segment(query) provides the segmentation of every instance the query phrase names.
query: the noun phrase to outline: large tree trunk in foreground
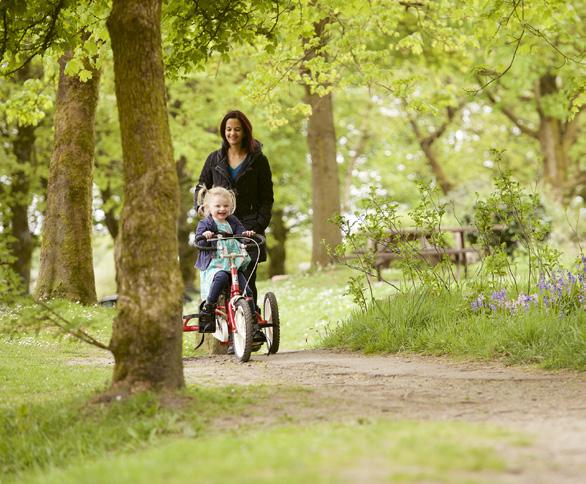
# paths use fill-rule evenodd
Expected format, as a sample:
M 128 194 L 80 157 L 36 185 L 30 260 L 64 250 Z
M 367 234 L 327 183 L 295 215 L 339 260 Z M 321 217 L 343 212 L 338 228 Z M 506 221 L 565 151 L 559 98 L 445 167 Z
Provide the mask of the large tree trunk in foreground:
M 124 172 L 124 203 L 116 248 L 118 295 L 118 315 L 114 321 L 110 346 L 115 358 L 113 386 L 137 390 L 148 389 L 175 389 L 184 386 L 182 359 L 181 291 L 182 287 L 177 254 L 178 250 L 176 230 L 179 188 L 172 151 L 165 96 L 160 24 L 161 20 L 161 0 L 115 0 L 107 24 L 110 34 L 114 59 L 115 83 L 123 152 Z
M 64 69 L 71 56 L 69 51 L 60 60 L 60 74 L 54 122 L 55 129 L 54 150 L 50 165 L 48 182 L 46 215 L 43 225 L 40 268 L 36 289 L 36 297 L 41 299 L 61 297 L 87 304 L 95 303 L 96 299 L 91 240 L 92 226 L 92 175 L 95 139 L 94 126 L 99 84 L 99 72 L 92 68 L 92 79 L 82 83 L 78 78 L 65 75 Z
M 324 266 L 331 262 L 326 246 L 334 247 L 341 242 L 341 232 L 337 225 L 328 220 L 340 212 L 340 201 L 338 168 L 336 158 L 336 141 L 334 125 L 332 95 L 330 93 L 322 97 L 310 92 L 310 88 L 306 86 L 306 99 L 312 108 L 312 113 L 309 119 L 307 137 L 312 165 L 312 206 L 313 212 L 312 235 L 312 267 Z

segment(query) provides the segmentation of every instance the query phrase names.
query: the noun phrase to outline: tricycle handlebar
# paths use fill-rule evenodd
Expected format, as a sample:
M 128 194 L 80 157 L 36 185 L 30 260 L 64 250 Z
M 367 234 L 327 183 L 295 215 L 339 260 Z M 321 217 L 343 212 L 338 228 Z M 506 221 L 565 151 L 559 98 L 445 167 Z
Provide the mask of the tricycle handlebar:
M 265 237 L 258 234 L 251 236 L 246 236 L 239 234 L 230 234 L 222 232 L 218 232 L 219 237 L 214 237 L 207 239 L 202 235 L 196 237 L 195 242 L 197 249 L 204 251 L 213 251 L 217 250 L 217 247 L 208 245 L 206 243 L 219 241 L 227 239 L 247 240 L 250 241 L 244 244 L 246 249 L 257 247 L 260 247 L 265 244 Z M 206 245 L 202 244 L 204 241 Z

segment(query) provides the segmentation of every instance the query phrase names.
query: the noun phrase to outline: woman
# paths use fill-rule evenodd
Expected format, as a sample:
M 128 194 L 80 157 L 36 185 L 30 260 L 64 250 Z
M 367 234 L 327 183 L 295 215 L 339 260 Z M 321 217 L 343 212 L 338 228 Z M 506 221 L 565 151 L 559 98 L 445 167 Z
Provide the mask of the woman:
M 218 185 L 236 193 L 236 210 L 234 214 L 248 230 L 264 235 L 270 221 L 273 203 L 273 187 L 271 171 L 267 157 L 262 152 L 262 145 L 253 137 L 252 126 L 249 120 L 242 112 L 235 110 L 227 113 L 222 120 L 220 126 L 220 133 L 223 141 L 220 149 L 211 153 L 207 158 L 200 175 L 199 181 L 195 191 L 195 206 L 198 214 L 203 215 L 203 207 L 198 205 L 198 193 L 203 188 L 210 189 Z M 257 251 L 249 250 L 252 262 L 244 273 L 251 287 L 255 303 L 257 302 L 256 275 L 256 265 Z M 266 261 L 266 248 L 262 247 L 259 256 L 259 262 Z

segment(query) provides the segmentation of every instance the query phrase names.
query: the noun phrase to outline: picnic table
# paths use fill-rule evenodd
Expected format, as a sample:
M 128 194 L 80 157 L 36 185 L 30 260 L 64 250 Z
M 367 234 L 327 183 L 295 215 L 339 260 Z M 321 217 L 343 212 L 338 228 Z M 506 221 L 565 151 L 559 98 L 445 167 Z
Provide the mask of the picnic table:
M 466 235 L 479 232 L 475 226 L 459 226 L 457 227 L 443 227 L 437 231 L 425 230 L 417 228 L 407 228 L 390 231 L 388 237 L 381 241 L 375 242 L 375 267 L 378 281 L 382 280 L 382 268 L 387 267 L 391 261 L 403 257 L 398 249 L 399 244 L 405 242 L 412 243 L 411 247 L 417 256 L 429 261 L 439 261 L 447 256 L 456 264 L 456 277 L 460 278 L 460 272 L 463 267 L 464 277 L 468 276 L 468 254 L 477 254 L 480 258 L 483 252 L 477 247 L 466 245 Z M 434 244 L 430 239 L 433 234 L 449 234 L 453 236 L 453 245 L 446 246 Z M 495 225 L 492 230 L 504 230 L 505 226 Z

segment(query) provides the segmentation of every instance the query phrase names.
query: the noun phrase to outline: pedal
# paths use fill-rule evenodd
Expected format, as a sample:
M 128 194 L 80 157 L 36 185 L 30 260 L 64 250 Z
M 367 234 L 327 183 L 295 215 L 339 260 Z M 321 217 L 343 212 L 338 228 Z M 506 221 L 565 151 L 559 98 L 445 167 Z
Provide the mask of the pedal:
M 266 338 L 264 334 L 261 330 L 258 330 L 254 332 L 253 337 L 253 343 L 264 343 L 266 340 Z
M 251 351 L 254 352 L 255 352 L 259 351 L 262 346 L 262 343 L 257 342 L 253 342 L 251 347 Z

